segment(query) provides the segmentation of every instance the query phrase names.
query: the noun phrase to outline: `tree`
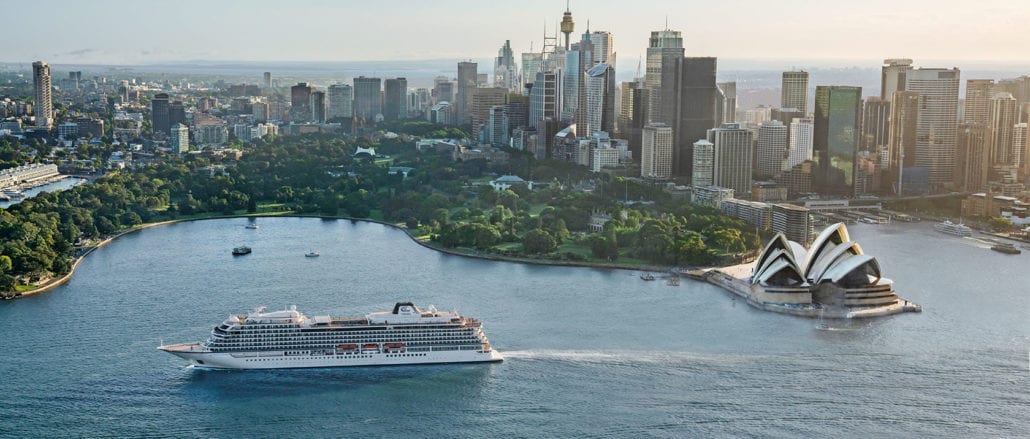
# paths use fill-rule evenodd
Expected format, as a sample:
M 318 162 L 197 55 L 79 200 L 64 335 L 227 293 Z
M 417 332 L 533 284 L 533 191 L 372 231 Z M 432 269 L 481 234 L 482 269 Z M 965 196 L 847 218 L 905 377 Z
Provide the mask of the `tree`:
M 557 248 L 557 242 L 550 234 L 543 230 L 539 229 L 535 229 L 526 233 L 523 238 L 523 252 L 527 254 L 541 254 L 554 252 Z
M 1011 221 L 1007 218 L 1001 217 L 993 217 L 988 220 L 988 224 L 995 232 L 999 232 L 1006 231 L 1010 229 L 1012 225 Z

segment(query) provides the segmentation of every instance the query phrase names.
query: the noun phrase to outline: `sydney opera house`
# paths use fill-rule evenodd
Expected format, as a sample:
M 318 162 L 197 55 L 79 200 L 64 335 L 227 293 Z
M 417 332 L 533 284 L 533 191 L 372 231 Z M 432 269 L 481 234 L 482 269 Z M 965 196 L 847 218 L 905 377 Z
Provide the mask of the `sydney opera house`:
M 882 276 L 880 265 L 875 258 L 864 253 L 861 247 L 851 240 L 846 226 L 840 222 L 828 227 L 816 238 L 808 249 L 796 242 L 790 241 L 780 232 L 769 243 L 756 261 L 750 281 L 751 300 L 764 304 L 807 305 L 823 308 L 859 309 L 890 306 L 898 304 L 900 299 L 894 290 L 892 281 Z

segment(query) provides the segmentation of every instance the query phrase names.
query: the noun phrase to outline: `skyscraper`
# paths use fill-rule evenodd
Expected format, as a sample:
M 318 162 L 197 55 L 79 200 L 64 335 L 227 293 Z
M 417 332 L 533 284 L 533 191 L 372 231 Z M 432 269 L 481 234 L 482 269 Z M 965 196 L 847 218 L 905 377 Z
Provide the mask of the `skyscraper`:
M 296 85 L 291 87 L 291 99 L 290 118 L 291 122 L 298 123 L 309 122 L 311 119 L 311 93 L 315 91 L 315 86 L 302 82 Z
M 169 95 L 165 93 L 157 93 L 151 101 L 152 130 L 154 137 L 163 139 L 170 135 L 171 124 L 170 121 L 170 108 Z
M 271 89 L 272 85 L 271 72 L 263 72 L 264 87 L 267 89 Z
M 1018 108 L 1016 99 L 1010 93 L 1002 92 L 993 96 L 990 102 L 990 107 L 988 125 L 991 129 L 990 153 L 991 159 L 991 165 L 998 165 L 1021 166 L 1022 151 L 1014 146 L 1014 128 L 1018 119 Z
M 716 126 L 726 123 L 732 123 L 736 122 L 737 99 L 736 82 L 725 82 L 716 84 L 719 92 Z M 785 124 L 790 123 L 787 120 Z
M 694 167 L 691 178 L 691 186 L 696 187 L 704 187 L 714 185 L 714 145 L 706 139 L 701 139 L 694 143 L 692 149 Z
M 862 104 L 861 87 L 839 86 L 818 86 L 816 90 L 813 145 L 814 157 L 817 167 L 814 180 L 816 191 L 825 195 L 855 196 L 855 171 L 859 140 L 859 130 Z
M 459 62 L 457 69 L 457 89 L 455 105 L 458 124 L 469 124 L 471 120 L 472 103 L 470 98 L 473 89 L 477 88 L 478 64 L 473 62 Z
M 957 149 L 962 154 L 959 160 L 962 164 L 961 179 L 957 182 L 962 190 L 972 192 L 982 191 L 987 189 L 992 156 L 991 149 L 991 128 L 985 124 L 971 123 L 959 125 L 957 136 Z
M 672 159 L 673 137 L 672 128 L 664 124 L 656 123 L 645 126 L 642 130 L 641 177 L 659 179 L 667 179 L 671 176 L 672 168 Z
M 442 78 L 437 78 L 434 82 L 433 94 L 435 103 L 443 102 L 454 103 L 454 81 L 449 81 L 444 77 Z
M 905 72 L 905 90 L 920 93 L 920 108 L 916 149 L 916 166 L 927 168 L 929 189 L 933 191 L 939 190 L 952 181 L 957 128 L 958 97 L 960 82 L 960 69 L 919 68 Z
M 904 169 L 916 167 L 916 149 L 920 108 L 919 93 L 908 91 L 896 91 L 893 95 L 890 104 L 890 109 L 887 150 L 889 175 L 884 180 L 885 184 L 897 195 L 901 195 L 905 189 L 900 178 L 903 177 Z
M 794 118 L 790 125 L 789 130 L 788 151 L 782 171 L 791 170 L 796 166 L 813 159 L 813 147 L 814 123 L 812 118 Z
M 559 100 L 560 78 L 558 74 L 553 72 L 538 72 L 536 79 L 533 83 L 530 96 L 529 117 L 529 125 L 537 129 L 538 134 L 544 132 L 540 124 L 546 119 L 559 120 L 561 106 Z
M 180 154 L 185 153 L 189 151 L 189 128 L 180 123 L 170 129 L 170 144 L 173 153 Z
M 588 38 L 588 34 L 584 34 L 582 40 L 572 45 L 570 50 L 566 52 L 566 62 L 564 72 L 564 79 L 562 83 L 562 119 L 571 123 L 586 124 L 586 111 L 585 76 L 587 71 L 593 64 L 593 54 L 592 43 Z
M 912 69 L 912 59 L 884 59 L 881 71 L 881 93 L 880 98 L 885 101 L 890 101 L 896 91 L 906 91 L 907 75 Z
M 471 119 L 473 139 L 479 139 L 484 127 L 489 121 L 491 109 L 496 106 L 503 106 L 506 102 L 507 89 L 498 87 L 491 88 L 477 88 L 472 90 L 471 100 L 472 108 Z M 489 126 L 485 128 L 489 131 Z
M 564 34 L 564 47 L 567 52 L 570 48 L 570 36 L 574 29 L 574 23 L 571 11 L 567 1 L 567 7 L 563 15 L 560 25 L 561 32 Z
M 581 130 L 581 135 L 588 137 L 599 131 L 612 133 L 614 129 L 615 104 L 614 93 L 614 87 L 615 73 L 609 64 L 601 63 L 595 65 L 586 72 L 585 81 L 586 111 L 585 126 Z
M 382 82 L 381 78 L 360 76 L 353 79 L 353 85 L 354 97 L 353 104 L 354 118 L 364 124 L 369 124 L 374 122 L 377 116 L 382 114 L 381 84 Z
M 725 124 L 721 127 L 708 130 L 706 139 L 713 144 L 714 151 L 713 172 L 713 181 L 716 186 L 733 189 L 738 196 L 742 196 L 751 192 L 752 172 L 752 144 L 753 136 L 751 131 L 739 128 L 739 124 Z
M 860 149 L 864 151 L 876 152 L 886 147 L 889 131 L 890 102 L 882 100 L 878 97 L 871 97 L 866 100 L 863 112 L 862 135 L 860 142 Z
M 495 58 L 493 86 L 504 88 L 510 91 L 518 91 L 517 68 L 512 49 L 511 50 L 510 40 L 506 40 L 504 44 L 498 51 L 498 56 Z
M 402 119 L 406 119 L 408 111 L 407 104 L 407 80 L 403 77 L 398 78 L 389 78 L 385 80 L 384 87 L 384 107 L 383 112 L 384 120 L 390 121 Z
M 613 50 L 613 34 L 606 31 L 595 31 L 588 34 L 588 38 L 592 46 L 592 60 L 593 64 L 604 63 L 609 64 L 611 69 L 615 68 L 615 62 Z M 585 69 L 588 69 L 592 66 L 586 66 Z
M 521 54 L 521 72 L 522 83 L 519 87 L 523 87 L 527 84 L 531 84 L 536 80 L 536 75 L 540 70 L 543 61 L 543 57 L 542 53 L 536 53 L 530 52 Z
M 801 70 L 787 71 L 782 73 L 781 100 L 781 108 L 786 109 L 793 108 L 799 110 L 803 113 L 807 113 L 808 109 L 808 101 L 807 101 L 809 82 L 809 72 Z
M 665 123 L 671 126 L 673 114 L 663 114 L 663 100 L 662 85 L 663 77 L 663 63 L 665 58 L 671 57 L 676 60 L 681 59 L 684 55 L 683 41 L 681 31 L 666 30 L 650 32 L 649 45 L 646 52 L 646 60 L 645 83 L 650 92 L 649 100 L 648 121 Z
M 986 79 L 969 79 L 967 83 L 964 102 L 964 116 L 963 120 L 967 123 L 987 124 L 989 120 L 990 107 L 990 103 L 993 96 L 994 80 Z
M 185 118 L 185 106 L 183 102 L 178 100 L 176 101 L 172 101 L 169 106 L 169 121 L 170 127 L 180 123 L 184 123 L 186 119 Z
M 325 123 L 326 119 L 326 112 L 327 108 L 326 95 L 325 91 L 313 91 L 310 95 L 311 121 L 315 123 Z
M 54 118 L 52 102 L 52 86 L 50 68 L 49 64 L 43 61 L 37 61 L 32 64 L 33 68 L 34 101 L 33 110 L 35 117 L 35 126 L 50 128 Z
M 787 126 L 777 120 L 772 120 L 761 124 L 758 131 L 757 150 L 757 174 L 764 177 L 777 177 L 783 169 L 784 163 L 788 150 L 787 138 L 788 130 Z
M 353 86 L 346 84 L 333 84 L 328 87 L 328 102 L 329 100 L 327 115 L 328 120 L 335 121 L 353 117 L 353 103 L 354 95 Z
M 716 126 L 719 92 L 716 83 L 717 59 L 712 57 L 685 57 L 668 56 L 663 60 L 661 93 L 663 101 L 661 110 L 664 116 L 671 119 L 674 136 L 674 175 L 690 177 L 692 157 L 690 149 L 695 141 L 706 137 L 708 130 Z

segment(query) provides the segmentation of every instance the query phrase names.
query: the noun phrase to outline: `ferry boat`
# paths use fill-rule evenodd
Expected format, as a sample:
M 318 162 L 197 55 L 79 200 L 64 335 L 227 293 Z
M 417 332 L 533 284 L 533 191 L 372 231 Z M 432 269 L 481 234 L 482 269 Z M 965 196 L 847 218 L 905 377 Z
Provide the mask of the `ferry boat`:
M 1016 248 L 1014 244 L 1001 242 L 998 242 L 991 246 L 991 250 L 1007 254 L 1011 254 L 1016 255 L 1021 254 L 1022 251 L 1020 249 Z
M 972 236 L 972 229 L 960 223 L 953 223 L 950 221 L 943 221 L 945 222 L 938 223 L 934 225 L 935 230 L 944 233 L 964 237 Z
M 161 345 L 158 349 L 185 359 L 197 367 L 216 369 L 265 369 L 493 362 L 503 361 L 501 354 L 492 348 L 479 320 L 459 315 L 456 311 L 439 311 L 431 305 L 427 310 L 420 310 L 411 302 L 397 302 L 391 311 L 373 312 L 361 317 L 306 316 L 293 307 L 282 311 L 268 312 L 262 307 L 246 315 L 232 315 L 213 329 L 207 342 Z
M 649 273 L 641 273 L 640 275 L 640 279 L 646 281 L 654 281 L 656 278 L 653 274 Z
M 3 196 L 8 200 L 12 201 L 16 200 L 20 200 L 25 198 L 24 194 L 16 189 L 7 189 L 2 191 Z
M 233 248 L 232 253 L 235 256 L 250 254 L 252 251 L 251 247 L 245 246 L 241 246 Z

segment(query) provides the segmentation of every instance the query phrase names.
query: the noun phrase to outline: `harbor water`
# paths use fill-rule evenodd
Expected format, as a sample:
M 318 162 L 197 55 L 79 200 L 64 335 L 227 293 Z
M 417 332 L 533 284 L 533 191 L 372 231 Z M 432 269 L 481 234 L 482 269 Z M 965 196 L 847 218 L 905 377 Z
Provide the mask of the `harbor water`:
M 712 285 L 686 280 L 678 286 L 642 281 L 635 271 L 536 266 L 465 258 L 438 253 L 413 243 L 402 231 L 372 223 L 293 218 L 237 219 L 177 223 L 127 235 L 86 257 L 69 283 L 48 293 L 0 303 L 0 341 L 4 370 L 0 383 L 0 437 L 273 437 L 713 437 L 1024 437 L 1030 429 L 1030 289 L 1030 254 L 1008 255 L 990 251 L 984 242 L 936 233 L 929 223 L 851 226 L 852 237 L 878 259 L 902 296 L 923 306 L 923 312 L 862 321 L 812 320 L 756 310 Z M 309 315 L 356 315 L 387 308 L 404 299 L 482 319 L 487 334 L 506 361 L 494 364 L 253 371 L 219 371 L 188 368 L 183 360 L 155 349 L 158 344 L 201 341 L 230 313 L 245 313 L 262 304 L 273 310 L 292 305 Z M 240 244 L 252 247 L 252 254 L 233 258 L 229 251 Z M 249 220 L 261 227 L 246 230 Z M 321 257 L 304 257 L 314 249 Z

